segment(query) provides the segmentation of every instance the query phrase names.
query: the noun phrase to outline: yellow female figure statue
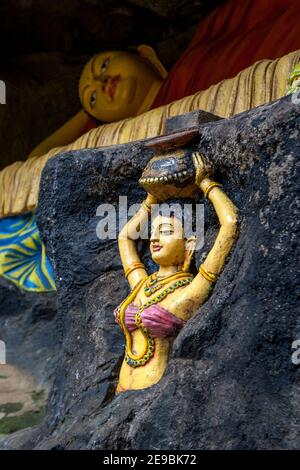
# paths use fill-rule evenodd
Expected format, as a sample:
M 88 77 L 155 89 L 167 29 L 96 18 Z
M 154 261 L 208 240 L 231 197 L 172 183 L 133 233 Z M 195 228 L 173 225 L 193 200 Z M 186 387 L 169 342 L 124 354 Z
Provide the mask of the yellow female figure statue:
M 115 318 L 123 330 L 126 340 L 125 357 L 121 368 L 117 392 L 146 388 L 158 382 L 165 371 L 171 346 L 176 334 L 207 299 L 223 267 L 237 236 L 237 209 L 222 189 L 221 185 L 211 180 L 205 161 L 199 154 L 194 154 L 193 158 L 196 171 L 195 183 L 213 205 L 220 223 L 220 229 L 214 244 L 207 257 L 200 267 L 199 272 L 194 278 L 188 271 L 196 243 L 195 237 L 185 238 L 182 222 L 176 217 L 157 215 L 153 221 L 150 243 L 150 250 L 153 261 L 160 267 L 157 272 L 148 276 L 137 250 L 134 234 L 148 222 L 148 216 L 151 211 L 151 205 L 159 203 L 155 197 L 149 194 L 139 210 L 119 233 L 119 250 L 126 277 L 132 290 L 129 296 L 115 311 Z

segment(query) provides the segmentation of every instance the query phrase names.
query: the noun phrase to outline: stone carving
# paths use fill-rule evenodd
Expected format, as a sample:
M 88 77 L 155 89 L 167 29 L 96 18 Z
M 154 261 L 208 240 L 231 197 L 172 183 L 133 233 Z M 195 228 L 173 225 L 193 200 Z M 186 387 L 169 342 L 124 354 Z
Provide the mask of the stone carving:
M 115 311 L 115 317 L 122 329 L 126 339 L 125 357 L 121 368 L 117 392 L 148 387 L 158 382 L 164 373 L 173 341 L 177 333 L 207 299 L 226 261 L 228 255 L 237 237 L 237 209 L 222 189 L 220 184 L 211 179 L 212 167 L 200 153 L 181 149 L 180 155 L 175 147 L 194 137 L 196 133 L 187 131 L 156 139 L 150 146 L 163 147 L 165 154 L 151 160 L 140 181 L 144 185 L 151 187 L 152 193 L 148 195 L 138 211 L 119 233 L 119 250 L 125 274 L 132 291 Z M 178 195 L 182 197 L 193 196 L 197 188 L 210 200 L 217 214 L 221 227 L 215 243 L 205 260 L 200 266 L 198 274 L 194 277 L 189 271 L 196 244 L 195 236 L 187 236 L 182 222 L 177 214 L 171 213 L 167 215 L 157 212 L 152 218 L 152 228 L 150 242 L 150 251 L 152 259 L 158 266 L 158 271 L 149 276 L 137 250 L 135 234 L 148 223 L 148 215 L 155 211 L 162 195 L 169 198 Z M 169 172 L 169 176 L 153 176 L 157 173 L 162 174 L 164 169 Z
M 95 234 L 98 219 L 95 215 L 99 204 L 109 202 L 117 207 L 120 195 L 128 193 L 128 206 L 137 203 L 144 198 L 142 189 L 136 183 L 153 154 L 143 148 L 143 142 L 102 149 L 72 151 L 49 161 L 43 175 L 37 218 L 43 239 L 47 239 L 48 254 L 54 263 L 59 286 L 57 321 L 39 322 L 45 336 L 52 334 L 56 342 L 53 346 L 57 359 L 44 364 L 55 364 L 46 420 L 42 426 L 0 439 L 0 449 L 100 449 L 104 450 L 145 449 L 298 449 L 300 405 L 299 382 L 300 366 L 292 363 L 292 342 L 299 339 L 299 314 L 297 308 L 297 241 L 298 237 L 296 193 L 299 186 L 299 106 L 294 104 L 289 97 L 228 119 L 199 126 L 199 152 L 206 155 L 215 167 L 215 176 L 239 210 L 239 236 L 230 257 L 209 298 L 175 339 L 165 373 L 159 383 L 143 390 L 114 394 L 124 354 L 124 335 L 118 325 L 114 323 L 113 310 L 129 293 L 123 274 L 116 240 L 100 241 Z M 205 245 L 195 257 L 198 266 L 202 263 L 216 237 L 218 226 L 212 205 L 205 199 Z M 21 310 L 14 324 L 27 341 L 37 341 L 37 332 Z M 141 255 L 148 272 L 154 271 L 145 242 L 141 242 Z M 32 302 L 41 296 L 31 295 Z M 0 301 L 4 310 L 5 300 Z

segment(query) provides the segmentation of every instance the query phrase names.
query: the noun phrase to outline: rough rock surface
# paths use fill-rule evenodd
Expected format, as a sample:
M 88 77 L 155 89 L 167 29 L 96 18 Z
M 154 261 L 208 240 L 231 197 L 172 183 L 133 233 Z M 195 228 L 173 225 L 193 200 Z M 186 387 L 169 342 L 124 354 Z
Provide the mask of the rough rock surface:
M 300 402 L 299 383 L 300 367 L 291 363 L 292 342 L 300 337 L 300 326 L 296 300 L 298 215 L 296 193 L 299 187 L 299 173 L 297 166 L 300 148 L 300 132 L 299 107 L 289 97 L 234 117 L 200 126 L 200 148 L 214 163 L 216 168 L 215 180 L 220 181 L 240 211 L 240 234 L 236 245 L 211 297 L 181 332 L 175 341 L 167 370 L 160 383 L 143 391 L 126 392 L 115 397 L 113 392 L 124 350 L 124 340 L 118 326 L 114 324 L 113 310 L 128 291 L 121 267 L 116 240 L 100 241 L 95 234 L 98 218 L 95 211 L 100 203 L 117 204 L 119 195 L 128 195 L 130 204 L 144 198 L 137 181 L 151 154 L 141 149 L 143 143 L 63 154 L 51 160 L 44 171 L 38 211 L 38 222 L 56 271 L 58 287 L 58 322 L 62 334 L 54 385 L 49 399 L 47 417 L 43 426 L 28 433 L 19 433 L 1 441 L 2 448 L 79 449 L 297 449 L 300 444 Z M 205 243 L 200 258 L 204 257 L 216 235 L 218 226 L 211 207 L 205 200 Z M 143 244 L 144 255 L 150 268 L 148 255 Z
M 65 54 L 74 55 L 97 53 L 100 47 L 105 49 L 125 47 L 140 43 L 148 42 L 152 45 L 165 40 L 173 38 L 195 25 L 209 12 L 225 1 L 223 0 L 181 0 L 122 0 L 62 0 L 55 2 L 48 0 L 12 0 L 0 3 L 0 16 L 3 20 L 0 35 L 0 43 L 1 57 L 7 57 L 39 51 L 48 52 L 59 51 Z
M 29 154 L 35 146 L 56 130 L 81 109 L 78 93 L 78 83 L 83 65 L 87 61 L 87 56 L 75 58 L 65 57 L 59 53 L 38 53 L 12 59 L 9 65 L 0 67 L 0 79 L 6 82 L 6 105 L 0 105 L 0 112 L 1 132 L 0 139 L 0 170 L 13 162 L 26 160 Z
M 41 421 L 44 405 L 48 392 L 51 387 L 56 363 L 57 349 L 59 342 L 59 332 L 56 326 L 56 293 L 39 294 L 23 292 L 1 277 L 0 282 L 0 340 L 5 342 L 6 350 L 6 365 L 0 365 L 0 433 L 23 428 Z
M 40 384 L 47 383 L 53 372 L 54 365 L 50 358 L 55 355 L 58 342 L 59 332 L 55 326 L 56 310 L 56 293 L 40 294 L 25 292 L 20 290 L 11 283 L 0 277 L 0 339 L 4 341 L 6 346 L 7 363 L 14 365 L 25 370 L 30 371 Z

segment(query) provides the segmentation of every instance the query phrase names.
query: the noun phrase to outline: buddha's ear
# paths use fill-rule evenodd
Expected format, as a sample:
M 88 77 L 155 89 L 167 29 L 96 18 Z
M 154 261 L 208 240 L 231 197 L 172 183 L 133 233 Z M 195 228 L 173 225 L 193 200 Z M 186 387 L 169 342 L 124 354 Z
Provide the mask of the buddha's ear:
M 164 80 L 165 80 L 168 74 L 166 70 L 163 65 L 158 58 L 153 48 L 147 45 L 139 45 L 137 48 L 138 54 L 143 58 L 147 60 L 157 71 L 162 78 Z
M 182 269 L 184 272 L 188 272 L 193 255 L 195 251 L 196 245 L 196 237 L 194 236 L 192 236 L 186 240 L 185 243 L 185 248 L 184 263 Z

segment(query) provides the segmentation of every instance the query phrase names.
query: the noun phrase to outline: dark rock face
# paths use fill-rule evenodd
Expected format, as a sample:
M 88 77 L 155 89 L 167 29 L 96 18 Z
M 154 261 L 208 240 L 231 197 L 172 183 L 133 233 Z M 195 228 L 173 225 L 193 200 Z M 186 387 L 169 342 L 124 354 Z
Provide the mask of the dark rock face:
M 6 434 L 41 423 L 43 420 L 48 393 L 52 386 L 58 353 L 59 331 L 56 325 L 56 293 L 40 294 L 21 291 L 11 283 L 1 278 L 0 283 L 0 340 L 4 341 L 6 349 L 6 364 L 0 364 L 0 434 Z M 26 441 L 28 444 L 28 437 L 26 432 Z M 18 415 L 13 414 L 17 411 Z
M 57 346 L 59 339 L 59 332 L 56 327 L 55 323 L 56 317 L 56 293 L 40 294 L 32 293 L 21 291 L 11 283 L 0 277 L 0 339 L 4 341 L 6 346 L 7 363 L 16 366 L 29 372 L 33 375 L 36 381 L 42 385 L 50 384 L 55 366 L 55 357 L 57 353 Z
M 0 15 L 3 20 L 0 35 L 1 57 L 23 54 L 39 51 L 48 52 L 59 51 L 65 54 L 78 55 L 98 52 L 99 47 L 107 50 L 148 42 L 155 44 L 164 40 L 174 38 L 199 22 L 205 15 L 225 0 L 183 0 L 179 4 L 178 0 L 63 0 L 55 3 L 49 0 L 12 0 L 8 2 L 0 2 Z
M 26 160 L 29 154 L 36 145 L 54 132 L 81 109 L 78 93 L 78 83 L 82 69 L 87 57 L 69 59 L 58 53 L 44 53 L 25 56 L 11 61 L 7 67 L 1 66 L 5 70 L 0 70 L 0 79 L 6 82 L 6 105 L 0 105 L 0 117 L 1 127 L 0 144 L 1 148 L 0 161 L 0 170 L 14 162 Z
M 296 300 L 297 238 L 298 234 L 296 193 L 299 187 L 299 173 L 296 166 L 300 150 L 299 107 L 289 97 L 229 119 L 201 125 L 199 149 L 215 163 L 215 179 L 223 183 L 224 188 L 240 211 L 240 236 L 211 297 L 181 332 L 175 341 L 166 374 L 158 384 L 146 390 L 123 393 L 115 397 L 113 393 L 124 351 L 124 339 L 118 326 L 114 324 L 113 310 L 128 292 L 115 240 L 101 241 L 96 236 L 97 217 L 96 210 L 100 203 L 118 204 L 119 195 L 128 195 L 129 204 L 143 200 L 144 194 L 136 183 L 152 153 L 143 149 L 143 143 L 63 154 L 51 160 L 44 171 L 37 216 L 39 225 L 55 268 L 58 287 L 58 324 L 62 333 L 58 361 L 45 424 L 27 437 L 22 433 L 2 441 L 3 448 L 76 449 L 297 449 L 300 444 L 300 402 L 299 383 L 300 367 L 291 363 L 292 342 L 300 337 L 300 326 Z M 205 243 L 196 265 L 206 256 L 217 233 L 218 225 L 211 206 L 205 201 Z M 140 245 L 149 269 L 153 269 L 145 244 Z

